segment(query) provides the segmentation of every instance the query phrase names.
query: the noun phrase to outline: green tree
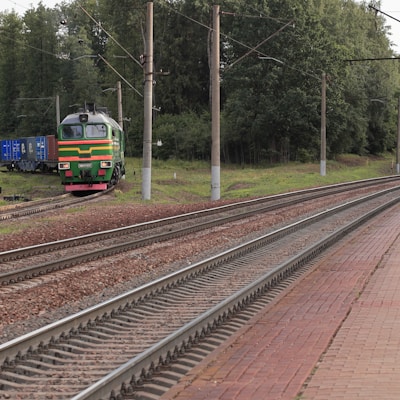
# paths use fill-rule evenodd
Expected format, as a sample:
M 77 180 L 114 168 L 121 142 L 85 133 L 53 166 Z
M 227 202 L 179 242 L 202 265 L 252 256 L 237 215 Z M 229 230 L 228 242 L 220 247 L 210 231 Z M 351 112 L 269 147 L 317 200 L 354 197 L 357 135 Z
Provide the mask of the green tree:
M 56 130 L 56 120 L 55 97 L 58 91 L 59 71 L 60 62 L 58 48 L 57 33 L 59 23 L 56 12 L 39 4 L 38 9 L 31 9 L 26 12 L 23 18 L 24 33 L 23 38 L 24 79 L 21 83 L 20 94 L 20 99 L 17 105 L 17 113 L 27 116 L 21 120 L 19 128 L 20 136 L 30 136 L 50 134 L 54 134 Z
M 284 162 L 291 160 L 309 161 L 318 159 L 320 150 L 321 96 L 321 76 L 324 71 L 327 76 L 327 152 L 329 158 L 345 152 L 374 154 L 393 149 L 396 141 L 398 88 L 400 81 L 399 66 L 391 60 L 350 62 L 345 60 L 360 60 L 392 57 L 385 21 L 364 3 L 348 0 L 221 0 L 221 102 L 222 118 L 221 141 L 222 159 L 227 162 L 243 163 Z M 116 117 L 117 111 L 116 81 L 122 81 L 124 124 L 128 135 L 127 146 L 129 155 L 141 156 L 143 135 L 143 92 L 146 18 L 147 0 L 75 0 L 49 10 L 42 5 L 27 11 L 22 18 L 13 13 L 0 15 L 0 50 L 0 120 L 3 128 L 21 136 L 54 133 L 55 118 L 54 99 L 56 94 L 60 95 L 62 117 L 72 110 L 71 105 L 92 101 L 109 108 Z M 154 3 L 154 105 L 159 111 L 154 111 L 154 137 L 165 143 L 153 153 L 161 158 L 208 159 L 210 152 L 210 39 L 213 3 L 208 0 L 164 0 Z
M 162 141 L 162 146 L 155 150 L 155 154 L 160 158 L 165 160 L 169 158 L 183 159 L 192 161 L 197 160 L 210 160 L 211 139 L 210 134 L 210 114 L 206 112 L 200 116 L 195 113 L 191 112 L 189 113 L 183 113 L 178 116 L 165 114 L 157 118 L 154 127 L 154 139 Z
M 1 27 L 0 42 L 0 53 L 2 56 L 0 60 L 0 125 L 2 129 L 1 136 L 6 136 L 10 137 L 16 130 L 17 117 L 18 117 L 15 105 L 20 92 L 20 83 L 23 79 L 22 68 L 22 55 L 23 25 L 21 19 L 14 12 L 9 14 L 0 14 L 0 23 Z

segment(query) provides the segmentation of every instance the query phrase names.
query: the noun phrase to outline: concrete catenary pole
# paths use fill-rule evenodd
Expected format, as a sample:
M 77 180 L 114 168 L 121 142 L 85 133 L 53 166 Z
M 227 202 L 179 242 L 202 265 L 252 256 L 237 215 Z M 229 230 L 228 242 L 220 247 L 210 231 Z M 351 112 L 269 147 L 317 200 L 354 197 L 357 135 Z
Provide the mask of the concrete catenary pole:
M 152 102 L 153 80 L 153 3 L 148 1 L 147 6 L 146 31 L 146 37 L 144 61 L 145 62 L 144 85 L 144 124 L 143 147 L 142 179 L 142 200 L 150 200 L 151 196 L 151 173 L 152 151 Z
M 213 25 L 212 42 L 211 65 L 211 76 L 212 94 L 211 98 L 212 116 L 212 138 L 211 161 L 211 199 L 212 201 L 220 199 L 220 9 L 219 5 L 213 5 Z
M 320 171 L 320 175 L 325 177 L 326 173 L 326 75 L 324 71 L 322 74 L 322 84 L 321 115 L 321 150 Z
M 117 99 L 118 105 L 117 103 L 118 111 L 118 122 L 122 129 L 123 129 L 123 120 L 122 101 L 122 90 L 121 81 L 118 81 L 117 84 Z
M 55 97 L 56 103 L 56 119 L 57 129 L 60 124 L 60 100 L 59 95 L 56 95 L 56 99 Z

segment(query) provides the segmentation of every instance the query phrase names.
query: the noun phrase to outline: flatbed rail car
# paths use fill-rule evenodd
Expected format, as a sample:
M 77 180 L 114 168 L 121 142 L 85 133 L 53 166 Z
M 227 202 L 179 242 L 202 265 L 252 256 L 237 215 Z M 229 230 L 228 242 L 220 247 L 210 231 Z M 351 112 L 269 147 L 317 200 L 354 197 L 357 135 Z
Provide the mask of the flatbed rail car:
M 58 148 L 59 160 L 58 167 L 62 183 L 67 192 L 92 191 L 101 191 L 113 186 L 125 175 L 125 139 L 123 130 L 117 122 L 109 116 L 105 109 L 96 109 L 95 105 L 91 105 L 80 112 L 68 115 L 61 123 L 58 129 Z
M 55 135 L 50 135 L 46 136 L 35 136 L 12 139 L 4 139 L 0 141 L 1 150 L 0 157 L 0 166 L 5 166 L 9 171 L 13 170 L 27 172 L 33 172 L 37 170 L 45 172 L 46 171 L 55 171 L 58 167 L 58 147 Z

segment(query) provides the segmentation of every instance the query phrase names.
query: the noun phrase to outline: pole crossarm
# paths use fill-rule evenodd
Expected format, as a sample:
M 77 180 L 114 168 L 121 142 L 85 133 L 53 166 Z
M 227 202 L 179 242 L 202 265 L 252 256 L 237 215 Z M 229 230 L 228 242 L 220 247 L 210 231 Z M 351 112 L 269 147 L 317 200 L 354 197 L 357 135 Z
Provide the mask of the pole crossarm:
M 51 100 L 55 99 L 55 96 L 51 96 L 53 97 L 46 97 L 30 98 L 17 98 L 17 100 L 25 101 L 30 100 Z
M 343 60 L 346 62 L 351 62 L 349 63 L 356 62 L 373 61 L 377 61 L 394 60 L 400 60 L 400 57 L 384 57 L 380 58 L 372 58 L 354 59 L 349 59 Z

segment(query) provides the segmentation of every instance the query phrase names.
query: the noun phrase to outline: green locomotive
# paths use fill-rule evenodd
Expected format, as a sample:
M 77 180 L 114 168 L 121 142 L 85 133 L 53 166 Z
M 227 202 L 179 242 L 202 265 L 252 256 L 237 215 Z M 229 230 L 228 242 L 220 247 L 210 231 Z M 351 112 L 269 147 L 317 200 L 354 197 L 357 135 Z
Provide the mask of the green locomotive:
M 98 108 L 93 104 L 88 104 L 80 112 L 69 115 L 63 119 L 58 129 L 58 167 L 62 183 L 67 192 L 101 191 L 115 185 L 125 174 L 125 162 L 124 158 L 125 148 L 125 137 L 121 127 L 116 121 L 109 116 L 107 110 L 103 108 Z

